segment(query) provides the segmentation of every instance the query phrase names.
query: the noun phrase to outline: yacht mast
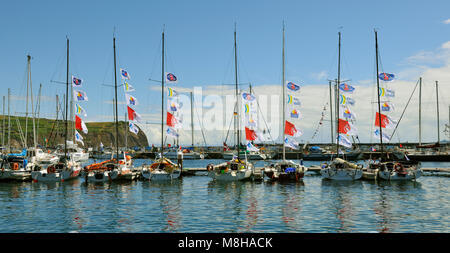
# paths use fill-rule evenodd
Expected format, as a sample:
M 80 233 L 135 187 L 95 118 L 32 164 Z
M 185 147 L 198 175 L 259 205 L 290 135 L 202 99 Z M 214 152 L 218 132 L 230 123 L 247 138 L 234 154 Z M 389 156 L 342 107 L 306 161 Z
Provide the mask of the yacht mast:
M 66 87 L 65 106 L 65 132 L 64 137 L 65 135 L 64 146 L 64 161 L 68 160 L 67 159 L 67 147 L 68 127 L 68 121 L 67 123 L 68 117 L 68 100 L 69 80 L 69 40 L 67 36 L 67 57 L 66 76 Z
M 436 98 L 437 114 L 437 141 L 438 145 L 440 141 L 440 136 L 439 119 L 439 107 L 438 90 L 438 81 L 435 81 L 436 85 Z
M 337 124 L 336 131 L 337 136 L 336 137 L 336 157 L 338 157 L 339 153 L 339 97 L 340 99 L 339 94 L 340 74 L 340 67 L 341 47 L 341 32 L 338 33 L 339 37 L 338 54 L 338 70 L 336 86 L 336 101 L 337 99 L 336 106 L 336 120 Z
M 239 126 L 240 128 L 239 121 L 240 120 L 239 113 L 240 109 L 239 104 L 238 84 L 237 59 L 237 52 L 236 33 L 236 22 L 235 24 L 234 39 L 234 43 L 235 69 L 235 87 L 236 103 L 235 122 L 235 132 L 237 140 L 237 154 L 239 158 L 240 148 L 240 135 Z
M 283 163 L 285 160 L 285 129 L 286 125 L 285 114 L 285 88 L 285 26 L 283 21 L 283 28 L 282 33 L 283 37 L 282 38 L 282 105 L 283 113 L 282 111 L 283 137 L 282 141 L 283 143 Z
M 164 116 L 164 29 L 163 27 L 162 38 L 162 70 L 161 74 L 162 74 L 161 82 L 162 86 L 161 90 L 162 96 L 162 103 L 161 111 L 162 109 L 161 120 L 161 158 L 163 157 L 164 143 L 164 137 L 163 139 L 164 133 L 164 122 L 163 124 Z
M 118 115 L 117 96 L 117 84 L 116 57 L 116 46 L 115 41 L 116 39 L 114 35 L 113 37 L 113 41 L 114 61 L 114 70 L 115 90 L 115 97 L 114 101 L 115 111 L 115 122 L 116 136 L 115 140 L 116 144 L 116 152 L 117 156 L 116 159 L 116 163 L 118 163 L 119 159 L 119 139 L 118 120 Z
M 377 94 L 378 94 L 377 98 L 378 104 L 379 126 L 380 142 L 380 146 L 381 152 L 380 161 L 384 160 L 383 159 L 383 149 L 382 130 L 381 114 L 380 95 L 379 77 L 378 60 L 378 46 L 377 35 L 377 31 L 375 31 L 375 35 L 376 57 L 376 71 L 377 89 Z

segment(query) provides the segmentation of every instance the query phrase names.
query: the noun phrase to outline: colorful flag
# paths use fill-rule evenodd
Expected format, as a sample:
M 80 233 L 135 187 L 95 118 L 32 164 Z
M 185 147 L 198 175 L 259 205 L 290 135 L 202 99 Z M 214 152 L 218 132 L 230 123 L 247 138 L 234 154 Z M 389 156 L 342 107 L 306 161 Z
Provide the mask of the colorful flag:
M 347 84 L 347 83 L 343 83 L 339 85 L 339 89 L 344 92 L 353 93 L 353 92 L 355 89 L 354 87 Z
M 246 147 L 247 151 L 259 151 L 259 149 L 254 146 L 250 141 L 248 141 Z
M 87 115 L 86 111 L 78 104 L 76 104 L 76 113 L 82 115 L 86 117 Z
M 342 105 L 351 104 L 349 105 L 354 105 L 355 101 L 352 98 L 344 96 L 345 95 L 340 95 L 339 103 Z
M 135 111 L 131 108 L 132 107 L 127 106 L 128 118 L 130 120 L 134 120 L 138 122 L 140 122 L 141 118 L 141 116 Z
M 75 87 L 82 87 L 82 79 L 76 78 L 76 77 L 72 75 L 72 86 Z
M 242 96 L 244 100 L 249 101 L 253 101 L 255 100 L 255 96 L 249 93 L 243 93 Z
M 83 137 L 78 133 L 79 132 L 75 130 L 75 140 L 78 142 L 82 143 L 83 147 L 84 146 Z
M 343 135 L 341 134 L 339 134 L 337 138 L 339 144 L 348 148 L 351 148 L 352 146 L 352 145 L 349 139 Z
M 300 88 L 300 86 L 295 84 L 296 83 L 290 82 L 287 83 L 287 88 L 292 91 L 298 91 Z
M 84 122 L 79 116 L 75 115 L 75 127 L 78 131 L 79 130 L 83 131 L 83 133 L 88 134 L 88 130 Z
M 343 134 L 352 135 L 357 135 L 357 131 L 356 127 L 355 127 L 349 122 L 345 120 L 341 119 L 339 119 L 338 126 L 338 132 Z
M 257 126 L 257 121 L 251 116 L 247 118 L 246 116 L 247 120 L 246 125 L 249 127 L 256 128 Z
M 131 92 L 136 90 L 132 87 L 133 86 L 128 83 L 129 82 L 124 82 L 124 86 L 125 92 Z
M 169 98 L 168 101 L 168 110 L 172 112 L 176 112 L 177 111 L 181 108 L 180 104 L 176 101 L 176 99 Z
M 287 103 L 293 105 L 301 105 L 301 103 L 299 99 L 291 95 L 287 95 Z
M 302 132 L 296 129 L 295 125 L 286 120 L 285 123 L 285 131 L 284 133 L 288 135 L 296 137 L 300 137 L 302 134 Z
M 382 134 L 382 139 L 389 142 L 390 140 L 390 136 L 384 132 Z M 379 129 L 376 129 L 374 132 L 374 136 L 377 138 L 381 137 L 380 136 L 380 132 Z
M 74 90 L 73 92 L 74 96 L 74 99 L 77 101 L 88 101 L 88 98 L 85 92 L 81 91 Z
M 136 98 L 126 93 L 125 95 L 126 96 L 127 104 L 127 105 L 131 105 L 135 106 L 138 105 L 138 102 Z
M 395 97 L 395 92 L 396 91 L 383 88 L 380 88 L 380 97 L 384 97 L 382 96 L 389 97 Z
M 254 130 L 248 129 L 250 128 L 245 127 L 245 132 L 246 140 L 251 141 L 253 141 L 257 139 L 257 136 Z
M 383 114 L 380 114 L 377 111 L 376 113 L 375 126 L 380 127 L 380 115 L 381 115 L 381 127 L 390 129 L 395 128 L 395 127 L 397 124 L 397 122 L 388 116 Z
M 290 114 L 291 118 L 296 118 L 297 120 L 300 116 L 300 114 L 298 110 L 294 109 L 293 109 Z
M 137 135 L 139 131 L 139 129 L 134 123 L 130 122 L 129 123 L 129 131 L 135 133 Z
M 381 105 L 381 111 L 386 112 L 393 112 L 395 109 L 393 104 L 389 102 L 383 102 Z
M 168 90 L 168 96 L 171 97 L 177 96 L 178 94 L 176 91 L 169 87 Z
M 351 119 L 356 120 L 356 115 L 351 111 L 349 107 L 345 106 L 342 106 L 341 104 L 339 112 L 339 116 L 340 118 L 344 118 L 349 120 Z
M 167 112 L 167 120 L 166 124 L 170 127 L 179 128 L 181 128 L 181 125 L 179 121 L 174 115 L 169 112 Z
M 291 148 L 292 149 L 299 149 L 298 145 L 300 144 L 294 140 L 290 139 L 287 136 L 284 141 L 284 145 L 287 147 Z
M 165 74 L 166 78 L 166 83 L 177 83 L 177 78 L 174 74 L 166 72 Z
M 130 77 L 129 73 L 125 70 L 121 68 L 120 69 L 122 79 L 126 79 L 129 80 L 130 78 Z
M 170 127 L 168 127 L 166 131 L 168 133 L 166 134 L 174 138 L 178 138 L 179 136 L 178 132 L 176 132 L 178 131 Z
M 379 75 L 379 79 L 385 81 L 392 81 L 394 78 L 394 74 L 384 73 L 380 73 Z

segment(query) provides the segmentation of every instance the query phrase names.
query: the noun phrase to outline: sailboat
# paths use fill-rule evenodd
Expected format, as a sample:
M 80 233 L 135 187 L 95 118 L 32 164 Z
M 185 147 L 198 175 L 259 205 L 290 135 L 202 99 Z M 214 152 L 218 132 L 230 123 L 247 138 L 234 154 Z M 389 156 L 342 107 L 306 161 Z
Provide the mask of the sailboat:
M 253 174 L 254 169 L 254 165 L 248 161 L 246 156 L 243 161 L 239 156 L 240 152 L 240 137 L 239 124 L 240 120 L 239 105 L 238 77 L 237 68 L 237 53 L 236 32 L 235 28 L 234 35 L 234 45 L 235 67 L 235 90 L 236 104 L 234 114 L 234 130 L 236 138 L 237 154 L 233 156 L 231 160 L 217 165 L 209 164 L 207 166 L 208 176 L 218 181 L 236 181 L 249 180 Z
M 361 178 L 363 173 L 363 166 L 355 164 L 345 160 L 345 155 L 344 153 L 343 158 L 339 158 L 339 144 L 349 147 L 351 147 L 351 144 L 348 140 L 343 134 L 344 134 L 341 127 L 344 123 L 348 123 L 347 121 L 340 119 L 339 106 L 337 101 L 336 110 L 336 120 L 337 124 L 336 131 L 336 158 L 329 163 L 323 164 L 320 172 L 323 179 L 336 180 L 357 180 Z M 341 34 L 339 31 L 339 41 L 338 64 L 338 76 L 336 86 L 337 86 L 336 93 L 336 101 L 345 99 L 339 95 L 340 75 Z
M 286 92 L 285 88 L 288 86 L 294 88 L 291 90 L 298 90 L 299 86 L 297 86 L 291 82 L 286 84 L 285 77 L 285 29 L 283 23 L 283 36 L 282 65 L 282 97 L 283 107 L 282 117 L 283 127 L 283 154 L 282 161 L 270 165 L 263 168 L 263 174 L 271 180 L 286 181 L 299 181 L 303 180 L 304 175 L 307 169 L 303 164 L 299 164 L 294 162 L 290 160 L 286 160 L 286 146 L 296 149 L 298 148 L 298 143 L 293 143 L 294 141 L 289 139 L 286 135 L 286 126 L 295 126 L 285 119 L 286 112 Z
M 65 152 L 63 157 L 61 157 L 57 164 L 52 164 L 46 168 L 42 168 L 39 170 L 30 172 L 33 182 L 60 182 L 69 180 L 78 177 L 81 170 L 81 166 L 80 163 L 68 158 L 67 153 L 67 138 L 68 128 L 67 111 L 68 105 L 69 73 L 69 40 L 67 37 L 67 62 L 66 89 L 65 104 L 66 108 L 65 113 Z
M 383 143 L 383 139 L 391 139 L 387 134 L 383 133 L 383 128 L 387 128 L 391 125 L 397 125 L 386 113 L 382 114 L 380 98 L 383 95 L 380 93 L 394 93 L 389 90 L 384 88 L 380 88 L 380 80 L 389 81 L 393 79 L 394 75 L 386 73 L 379 73 L 378 58 L 379 57 L 378 48 L 377 31 L 375 31 L 376 62 L 377 97 L 378 113 L 376 113 L 375 126 L 380 127 L 375 131 L 375 135 L 379 136 L 380 140 L 381 157 L 378 162 L 369 163 L 367 169 L 366 168 L 367 173 L 374 173 L 379 178 L 383 180 L 415 180 L 423 174 L 419 163 L 408 160 L 410 159 L 400 160 L 390 159 L 384 151 Z
M 164 91 L 165 78 L 164 65 L 164 29 L 162 35 L 162 69 L 161 86 L 162 98 L 161 105 L 162 103 L 161 111 L 162 109 L 161 120 L 161 148 L 159 157 L 150 165 L 144 165 L 142 169 L 142 177 L 147 180 L 156 181 L 162 181 L 176 179 L 180 177 L 181 173 L 181 169 L 178 165 L 174 163 L 169 159 L 164 156 L 164 101 L 165 92 Z M 168 131 L 173 129 L 168 126 Z M 170 113 L 168 111 L 167 115 L 169 116 Z
M 84 167 L 82 178 L 83 176 L 87 182 L 107 182 L 121 180 L 134 180 L 136 177 L 136 173 L 132 171 L 132 162 L 131 157 L 127 155 L 123 151 L 123 159 L 119 161 L 118 124 L 117 95 L 117 79 L 116 56 L 116 48 L 115 37 L 113 37 L 114 63 L 115 95 L 114 103 L 115 109 L 115 117 L 116 139 L 115 137 L 116 145 L 116 159 L 111 158 L 111 159 L 98 163 L 91 164 Z M 125 71 L 127 73 L 126 76 L 129 74 Z M 120 74 L 123 76 L 123 73 Z

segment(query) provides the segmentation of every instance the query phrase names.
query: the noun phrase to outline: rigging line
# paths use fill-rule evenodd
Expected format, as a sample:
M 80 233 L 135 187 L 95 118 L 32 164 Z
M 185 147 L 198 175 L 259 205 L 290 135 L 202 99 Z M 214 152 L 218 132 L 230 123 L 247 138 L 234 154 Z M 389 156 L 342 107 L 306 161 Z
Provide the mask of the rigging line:
M 394 129 L 392 135 L 391 133 L 391 137 L 388 143 L 390 143 L 391 140 L 393 135 L 394 135 L 401 120 L 408 106 L 411 99 L 414 94 L 417 87 L 419 83 L 419 79 L 416 83 L 416 84 L 412 93 L 410 96 L 410 97 L 402 113 L 398 122 L 397 123 L 395 128 Z
M 226 143 L 228 138 L 231 127 L 231 123 L 233 123 L 234 119 L 234 111 L 236 111 L 237 102 L 236 101 L 234 106 L 233 113 L 233 117 L 231 118 L 229 126 L 226 137 L 224 142 Z
M 198 107 L 194 107 L 196 108 L 197 116 L 198 121 L 200 125 L 202 135 L 204 143 L 205 143 L 205 146 L 207 146 L 206 139 L 204 134 L 204 130 L 203 123 L 200 119 L 199 114 L 197 108 Z
M 268 126 L 263 114 L 261 109 L 260 108 L 258 100 L 256 99 L 257 106 L 259 110 L 260 114 L 262 117 L 268 131 L 270 137 L 273 143 L 275 143 L 271 134 L 270 129 Z M 253 90 L 253 92 L 255 95 L 256 97 L 256 94 Z

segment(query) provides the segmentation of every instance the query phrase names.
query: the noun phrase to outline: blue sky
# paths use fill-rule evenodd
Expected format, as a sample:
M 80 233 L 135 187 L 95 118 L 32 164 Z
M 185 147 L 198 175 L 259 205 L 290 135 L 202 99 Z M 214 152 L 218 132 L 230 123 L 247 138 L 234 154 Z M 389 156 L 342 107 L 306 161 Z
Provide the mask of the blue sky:
M 0 20 L 2 24 L 0 55 L 1 95 L 6 97 L 8 88 L 19 98 L 25 96 L 26 54 L 33 56 L 32 65 L 33 92 L 37 93 L 39 83 L 43 85 L 42 95 L 48 97 L 41 102 L 41 115 L 51 118 L 55 107 L 53 97 L 64 92 L 64 86 L 50 81 L 65 81 L 65 57 L 66 35 L 70 40 L 70 71 L 84 80 L 83 90 L 87 92 L 90 101 L 82 104 L 88 114 L 85 121 L 110 120 L 106 115 L 112 115 L 112 105 L 107 103 L 113 96 L 112 89 L 101 84 L 112 84 L 112 36 L 115 28 L 117 40 L 118 67 L 124 67 L 131 73 L 130 83 L 138 90 L 134 94 L 141 104 L 136 108 L 143 116 L 160 109 L 160 94 L 156 88 L 160 85 L 147 79 L 160 79 L 161 35 L 164 24 L 166 35 L 166 70 L 175 73 L 179 79 L 178 86 L 189 88 L 196 86 L 212 87 L 234 82 L 233 63 L 233 39 L 234 23 L 237 22 L 239 69 L 239 78 L 242 83 L 251 82 L 254 86 L 277 84 L 281 82 L 281 30 L 283 20 L 286 25 L 287 78 L 307 86 L 327 83 L 327 79 L 335 79 L 337 69 L 337 32 L 342 31 L 342 77 L 351 79 L 355 85 L 370 85 L 365 81 L 373 79 L 375 65 L 373 29 L 379 30 L 379 42 L 383 69 L 387 72 L 396 73 L 399 80 L 415 82 L 421 73 L 410 69 L 439 68 L 445 65 L 446 60 L 434 61 L 425 57 L 436 53 L 444 43 L 450 40 L 450 25 L 444 22 L 449 19 L 450 2 L 446 1 L 206 1 L 18 1 L 3 2 Z M 12 101 L 13 112 L 24 112 L 23 100 Z M 447 120 L 448 97 L 444 97 L 442 103 L 443 119 Z M 120 105 L 119 115 L 125 114 L 125 105 Z M 439 80 L 444 88 L 450 80 Z M 160 119 L 145 119 L 152 122 Z

